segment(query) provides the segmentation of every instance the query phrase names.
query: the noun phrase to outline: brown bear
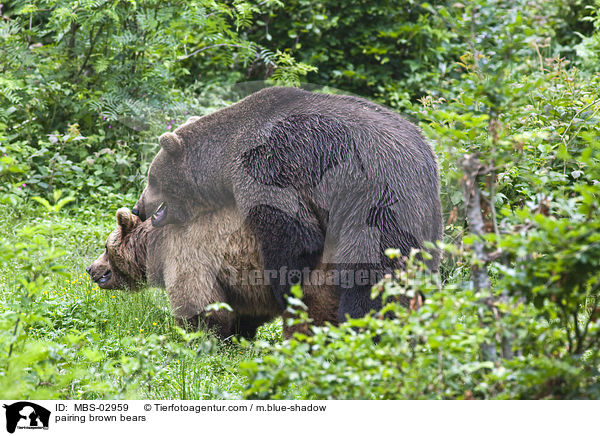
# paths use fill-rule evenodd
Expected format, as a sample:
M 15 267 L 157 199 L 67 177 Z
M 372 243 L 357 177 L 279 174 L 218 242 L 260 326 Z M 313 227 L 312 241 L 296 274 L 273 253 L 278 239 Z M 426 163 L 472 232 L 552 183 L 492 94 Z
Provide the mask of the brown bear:
M 402 255 L 393 260 L 384 255 L 387 248 L 396 248 L 406 257 L 414 249 L 423 248 L 425 241 L 435 242 L 443 237 L 438 167 L 436 157 L 416 126 L 389 109 L 357 97 L 313 93 L 294 88 L 273 87 L 262 90 L 222 110 L 190 121 L 158 138 L 161 148 L 150 166 L 146 187 L 133 211 L 143 219 L 150 218 L 155 227 L 193 222 L 204 212 L 234 207 L 244 218 L 244 223 L 258 241 L 270 285 L 281 308 L 285 308 L 285 296 L 293 284 L 302 282 L 303 270 L 318 270 L 318 265 L 327 263 L 336 273 L 340 302 L 337 320 L 342 321 L 348 316 L 357 318 L 381 307 L 380 299 L 371 300 L 371 287 L 386 274 L 403 267 Z M 439 251 L 433 250 L 427 264 L 436 272 L 439 266 Z
M 259 326 L 283 314 L 263 276 L 263 266 L 258 241 L 243 223 L 241 217 L 234 208 L 225 208 L 209 213 L 184 226 L 153 227 L 149 220 L 143 222 L 126 208 L 120 208 L 116 215 L 118 225 L 108 237 L 103 254 L 86 269 L 91 277 L 101 288 L 108 289 L 136 290 L 145 285 L 149 285 L 166 288 L 174 315 L 180 324 L 195 327 L 204 326 L 213 330 L 223 339 L 236 333 L 251 339 Z M 335 323 L 339 297 L 334 286 L 328 286 L 322 281 L 304 288 L 303 301 L 314 324 L 321 325 L 327 322 Z M 306 331 L 307 326 L 299 325 L 290 328 L 284 321 L 284 333 L 287 338 L 295 331 Z M 206 310 L 209 305 L 219 302 L 227 303 L 233 310 Z

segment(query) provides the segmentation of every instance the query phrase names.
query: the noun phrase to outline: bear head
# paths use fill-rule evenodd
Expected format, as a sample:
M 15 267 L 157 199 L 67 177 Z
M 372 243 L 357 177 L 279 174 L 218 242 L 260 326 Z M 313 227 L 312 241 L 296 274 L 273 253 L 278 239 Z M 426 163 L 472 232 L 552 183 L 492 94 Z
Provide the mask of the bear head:
M 184 164 L 184 144 L 182 138 L 175 133 L 167 132 L 160 136 L 159 141 L 161 148 L 150 165 L 146 187 L 133 210 L 133 214 L 144 220 L 150 217 L 153 227 L 161 227 L 167 224 L 181 224 L 189 221 L 194 209 L 194 204 L 191 200 L 195 197 L 195 193 L 190 189 L 192 184 L 188 183 L 187 176 L 189 171 Z
M 198 209 L 198 202 L 194 202 L 195 193 L 192 188 L 194 184 L 189 182 L 193 177 L 191 173 L 195 170 L 194 166 L 186 163 L 186 154 L 185 139 L 179 134 L 201 119 L 201 117 L 192 116 L 174 132 L 166 132 L 159 137 L 159 144 L 161 148 L 150 165 L 146 187 L 132 212 L 144 221 L 150 217 L 153 227 L 161 227 L 167 224 L 181 224 L 191 220 L 194 209 Z
M 116 212 L 117 226 L 110 234 L 106 242 L 104 253 L 86 269 L 92 280 L 101 288 L 105 289 L 136 290 L 146 281 L 146 266 L 147 250 L 143 235 L 139 233 L 142 229 L 142 221 L 127 208 L 121 208 Z

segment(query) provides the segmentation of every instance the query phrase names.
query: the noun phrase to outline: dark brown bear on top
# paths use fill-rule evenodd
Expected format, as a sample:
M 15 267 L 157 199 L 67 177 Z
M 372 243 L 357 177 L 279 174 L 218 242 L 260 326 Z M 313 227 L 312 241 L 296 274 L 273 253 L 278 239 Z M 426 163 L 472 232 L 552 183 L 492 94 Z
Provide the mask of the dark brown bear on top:
M 391 260 L 384 254 L 386 248 L 397 248 L 406 256 L 414 248 L 422 248 L 424 242 L 442 239 L 442 224 L 437 161 L 431 147 L 425 142 L 418 128 L 391 110 L 356 97 L 312 93 L 293 88 L 274 87 L 262 90 L 226 108 L 187 123 L 159 138 L 161 148 L 151 164 L 146 187 L 134 210 L 142 219 L 151 218 L 155 227 L 171 224 L 192 223 L 205 212 L 233 206 L 244 218 L 244 222 L 257 238 L 275 297 L 281 308 L 285 308 L 285 294 L 304 276 L 298 272 L 318 269 L 318 264 L 327 264 L 337 272 L 336 284 L 340 293 L 339 321 L 347 316 L 360 317 L 381 306 L 381 301 L 370 299 L 370 289 L 383 275 L 403 266 L 400 260 Z M 435 250 L 428 264 L 433 271 L 439 268 L 439 253 Z
M 203 215 L 201 219 L 184 226 L 152 227 L 150 221 L 143 222 L 126 208 L 117 210 L 117 228 L 108 236 L 105 252 L 86 269 L 100 288 L 108 289 L 137 290 L 142 286 L 149 285 L 166 288 L 174 315 L 180 323 L 195 326 L 201 325 L 214 330 L 222 339 L 237 333 L 251 339 L 259 326 L 283 314 L 270 288 L 263 280 L 263 266 L 258 243 L 253 235 L 243 224 L 241 217 L 232 207 Z M 308 308 L 308 313 L 314 324 L 321 325 L 328 321 L 335 323 L 339 298 L 335 287 L 321 284 L 305 287 L 303 300 Z M 220 310 L 207 312 L 206 307 L 216 302 L 224 302 L 230 305 L 234 312 Z M 305 326 L 290 328 L 284 322 L 284 333 L 288 338 L 294 330 L 304 330 Z

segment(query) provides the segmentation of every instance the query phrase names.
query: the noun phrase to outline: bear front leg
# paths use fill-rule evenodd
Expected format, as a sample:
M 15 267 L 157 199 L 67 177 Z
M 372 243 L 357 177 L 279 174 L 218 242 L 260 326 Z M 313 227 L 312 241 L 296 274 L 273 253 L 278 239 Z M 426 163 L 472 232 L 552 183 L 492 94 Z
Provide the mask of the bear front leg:
M 201 312 L 198 317 L 200 328 L 210 331 L 216 334 L 219 339 L 224 340 L 232 337 L 235 333 L 235 317 L 232 312 L 223 309 L 218 311 Z
M 283 311 L 287 307 L 286 300 L 291 286 L 302 283 L 302 277 L 318 264 L 323 250 L 324 238 L 322 233 L 318 226 L 309 220 L 296 216 L 292 216 L 274 207 L 267 205 L 258 205 L 251 208 L 246 217 L 246 223 L 255 234 L 259 242 L 263 258 L 265 274 L 272 289 L 275 299 Z M 306 215 L 307 209 L 301 208 Z
M 201 330 L 211 331 L 222 340 L 229 338 L 235 334 L 235 317 L 231 313 L 224 310 L 207 312 L 203 311 L 194 316 L 184 315 L 178 315 L 176 310 L 175 317 L 178 326 L 190 332 Z
M 227 298 L 225 293 L 212 270 L 213 266 L 208 266 L 201 263 L 191 265 L 177 263 L 187 261 L 179 258 L 165 269 L 165 284 L 173 313 L 179 325 L 189 330 L 205 329 L 214 331 L 219 338 L 226 339 L 234 334 L 234 327 L 235 315 L 231 312 L 224 309 L 207 311 L 209 305 L 219 302 L 227 302 Z

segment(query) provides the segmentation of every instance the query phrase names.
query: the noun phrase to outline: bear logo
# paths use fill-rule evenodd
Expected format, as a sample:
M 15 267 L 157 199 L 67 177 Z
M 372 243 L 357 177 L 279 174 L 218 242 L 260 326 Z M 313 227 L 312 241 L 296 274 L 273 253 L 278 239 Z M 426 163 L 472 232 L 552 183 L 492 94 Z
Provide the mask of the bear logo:
M 9 433 L 14 433 L 17 427 L 30 429 L 39 428 L 48 429 L 51 412 L 43 407 L 31 402 L 22 401 L 8 405 L 2 405 L 6 410 L 6 428 Z

